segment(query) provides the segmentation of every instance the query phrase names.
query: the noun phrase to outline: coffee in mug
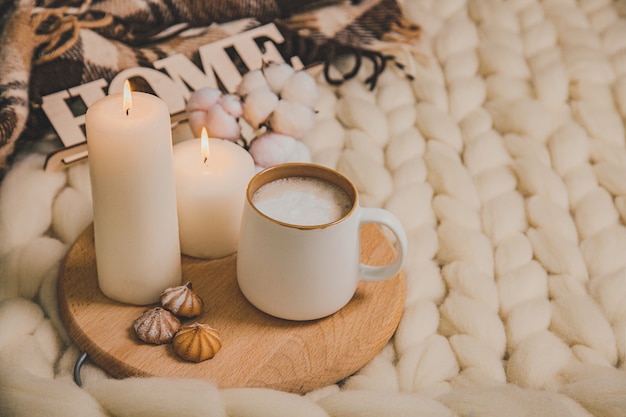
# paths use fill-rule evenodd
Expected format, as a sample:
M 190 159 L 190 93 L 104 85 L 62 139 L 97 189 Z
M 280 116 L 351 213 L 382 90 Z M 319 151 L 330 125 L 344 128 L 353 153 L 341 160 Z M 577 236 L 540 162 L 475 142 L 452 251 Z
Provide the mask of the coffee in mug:
M 357 188 L 350 181 L 337 171 L 319 165 L 306 163 L 287 163 L 274 166 L 256 174 L 248 184 L 241 227 L 237 260 L 237 281 L 244 296 L 258 309 L 276 317 L 293 320 L 314 320 L 333 314 L 347 304 L 353 296 L 359 280 L 378 281 L 393 277 L 400 271 L 406 251 L 406 235 L 399 220 L 390 212 L 384 209 L 359 207 Z M 397 256 L 390 264 L 379 266 L 360 264 L 360 226 L 366 223 L 377 223 L 391 230 L 397 242 Z

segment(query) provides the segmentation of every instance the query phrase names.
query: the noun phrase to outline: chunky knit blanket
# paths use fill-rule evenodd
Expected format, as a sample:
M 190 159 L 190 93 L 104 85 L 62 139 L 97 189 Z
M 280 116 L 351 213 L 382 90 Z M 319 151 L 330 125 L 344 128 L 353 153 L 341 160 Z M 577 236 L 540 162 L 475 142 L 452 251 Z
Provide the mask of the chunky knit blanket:
M 400 217 L 409 236 L 409 254 L 405 269 L 407 292 L 405 311 L 393 339 L 367 366 L 345 380 L 303 395 L 258 388 L 220 388 L 208 381 L 160 378 L 112 379 L 88 361 L 82 370 L 83 388 L 72 381 L 72 369 L 79 354 L 60 323 L 55 290 L 61 262 L 72 242 L 91 221 L 90 186 L 86 162 L 59 174 L 42 171 L 44 156 L 35 152 L 20 156 L 0 186 L 0 416 L 8 416 L 414 416 L 513 416 L 622 417 L 626 415 L 626 64 L 626 20 L 621 3 L 608 0 L 443 0 L 435 1 L 405 0 L 402 5 L 406 19 L 425 29 L 421 49 L 394 51 L 406 68 L 384 70 L 373 90 L 365 82 L 369 67 L 341 86 L 332 86 L 320 77 L 317 123 L 305 139 L 316 162 L 336 168 L 350 177 L 359 188 L 364 205 L 385 207 Z

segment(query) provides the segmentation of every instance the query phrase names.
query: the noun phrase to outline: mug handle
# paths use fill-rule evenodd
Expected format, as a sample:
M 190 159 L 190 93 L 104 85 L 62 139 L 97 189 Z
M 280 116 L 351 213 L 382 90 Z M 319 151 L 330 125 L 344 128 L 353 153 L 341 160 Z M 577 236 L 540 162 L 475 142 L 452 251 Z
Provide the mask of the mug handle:
M 394 234 L 398 244 L 396 257 L 394 261 L 386 265 L 378 266 L 367 265 L 362 263 L 360 264 L 361 280 L 368 281 L 380 281 L 388 279 L 396 275 L 402 268 L 407 250 L 407 238 L 406 233 L 399 219 L 389 211 L 381 208 L 375 208 L 361 207 L 360 225 L 368 223 L 376 223 L 385 226 Z

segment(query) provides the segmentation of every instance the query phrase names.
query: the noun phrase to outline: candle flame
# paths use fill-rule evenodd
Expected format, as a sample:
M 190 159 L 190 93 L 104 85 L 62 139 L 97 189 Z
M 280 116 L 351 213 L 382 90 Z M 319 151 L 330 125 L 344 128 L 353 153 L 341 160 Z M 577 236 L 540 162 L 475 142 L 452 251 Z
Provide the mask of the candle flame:
M 203 160 L 203 164 L 208 167 L 209 151 L 209 144 L 208 135 L 205 127 L 202 128 L 201 137 L 201 152 Z
M 128 80 L 125 80 L 124 84 L 123 97 L 123 111 L 124 111 L 127 116 L 132 106 L 132 97 L 130 88 L 130 84 Z

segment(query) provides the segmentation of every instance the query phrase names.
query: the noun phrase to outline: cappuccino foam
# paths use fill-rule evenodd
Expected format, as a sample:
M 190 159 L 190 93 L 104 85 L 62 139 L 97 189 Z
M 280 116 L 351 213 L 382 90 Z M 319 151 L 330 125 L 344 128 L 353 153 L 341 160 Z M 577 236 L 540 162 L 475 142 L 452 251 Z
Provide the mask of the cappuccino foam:
M 311 226 L 325 224 L 339 220 L 349 212 L 352 206 L 352 202 L 346 192 L 336 185 L 320 179 L 309 177 L 290 177 L 273 181 L 260 187 L 254 194 L 252 200 L 257 209 L 267 216 L 284 223 L 305 226 Z

